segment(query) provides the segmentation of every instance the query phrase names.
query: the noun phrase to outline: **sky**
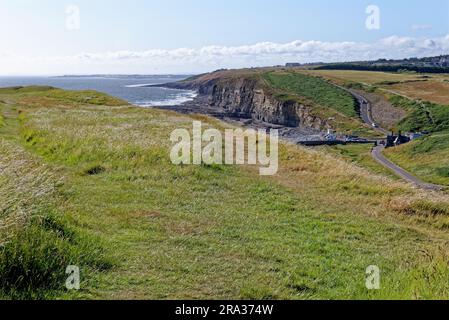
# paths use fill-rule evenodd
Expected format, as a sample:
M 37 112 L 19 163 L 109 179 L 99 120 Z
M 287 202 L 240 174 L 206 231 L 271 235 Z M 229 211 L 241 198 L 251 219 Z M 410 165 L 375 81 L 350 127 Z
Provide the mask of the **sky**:
M 28 0 L 0 0 L 0 75 L 46 75 L 112 73 L 133 74 L 198 73 L 223 68 L 255 67 L 284 64 L 288 62 L 330 62 L 387 58 L 401 58 L 449 54 L 449 0 L 271 0 Z

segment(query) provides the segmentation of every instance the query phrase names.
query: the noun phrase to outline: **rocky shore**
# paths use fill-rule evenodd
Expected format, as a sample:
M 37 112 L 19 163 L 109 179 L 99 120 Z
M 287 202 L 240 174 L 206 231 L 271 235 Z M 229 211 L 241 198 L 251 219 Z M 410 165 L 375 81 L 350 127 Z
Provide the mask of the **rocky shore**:
M 262 129 L 266 130 L 277 129 L 281 138 L 294 143 L 298 143 L 302 141 L 308 141 L 319 140 L 321 139 L 319 130 L 303 127 L 293 127 L 265 122 L 261 120 L 245 117 L 244 115 L 238 116 L 234 113 L 230 112 L 224 108 L 215 106 L 210 104 L 208 95 L 200 95 L 193 100 L 177 106 L 158 106 L 157 109 L 170 110 L 185 114 L 202 114 L 214 117 L 229 123 L 247 128 L 256 129 Z
M 170 83 L 161 86 L 174 89 L 193 90 L 198 91 L 198 97 L 191 101 L 178 106 L 157 107 L 164 109 L 190 114 L 195 113 L 205 114 L 246 127 L 260 129 L 278 129 L 283 138 L 293 142 L 316 140 L 320 140 L 320 132 L 330 128 L 326 121 L 313 115 L 309 107 L 295 102 L 279 100 L 262 84 L 258 78 L 253 76 L 250 72 L 240 75 L 233 72 L 221 71 L 178 82 Z

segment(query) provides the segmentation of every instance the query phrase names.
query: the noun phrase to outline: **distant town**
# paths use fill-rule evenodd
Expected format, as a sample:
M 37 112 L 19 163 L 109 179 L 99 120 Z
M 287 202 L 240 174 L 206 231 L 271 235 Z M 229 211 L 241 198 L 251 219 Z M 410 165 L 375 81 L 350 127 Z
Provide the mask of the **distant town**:
M 407 70 L 420 72 L 423 69 L 428 72 L 446 72 L 449 68 L 449 55 L 439 55 L 441 56 L 418 58 L 413 58 L 394 60 L 384 59 L 380 59 L 373 61 L 359 61 L 340 63 L 324 63 L 318 62 L 305 64 L 292 62 L 286 64 L 286 67 L 301 67 L 313 65 L 318 66 L 323 69 L 377 69 L 380 71 L 394 71 Z

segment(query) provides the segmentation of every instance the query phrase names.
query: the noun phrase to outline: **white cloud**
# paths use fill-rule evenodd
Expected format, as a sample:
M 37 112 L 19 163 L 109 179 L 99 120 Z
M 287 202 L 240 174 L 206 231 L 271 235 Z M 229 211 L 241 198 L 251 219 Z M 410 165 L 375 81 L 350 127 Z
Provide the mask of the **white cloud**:
M 237 46 L 208 46 L 201 48 L 180 48 L 171 50 L 159 49 L 154 49 L 143 51 L 121 51 L 97 53 L 82 53 L 70 56 L 36 57 L 1 52 L 0 69 L 5 74 L 47 74 L 88 73 L 169 73 L 202 72 L 224 67 L 233 68 L 274 65 L 283 64 L 287 62 L 330 62 L 364 60 L 383 58 L 400 58 L 439 55 L 443 53 L 449 53 L 449 36 L 434 38 L 417 38 L 392 36 L 372 43 L 352 42 L 296 41 L 288 43 L 281 43 L 263 42 L 251 45 Z
M 418 25 L 412 25 L 411 29 L 416 31 L 419 30 L 429 30 L 433 28 L 433 26 L 429 24 L 424 24 L 420 25 L 416 24 Z

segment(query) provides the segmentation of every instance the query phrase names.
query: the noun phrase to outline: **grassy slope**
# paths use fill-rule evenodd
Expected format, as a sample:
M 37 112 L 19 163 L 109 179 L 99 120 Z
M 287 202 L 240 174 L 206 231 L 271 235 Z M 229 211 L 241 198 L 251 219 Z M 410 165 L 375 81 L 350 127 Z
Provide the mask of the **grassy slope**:
M 449 129 L 449 105 L 440 105 L 428 102 L 413 101 L 403 97 L 391 95 L 390 100 L 393 105 L 407 110 L 409 114 L 405 119 L 398 124 L 399 129 L 404 131 L 417 132 L 422 131 L 437 132 Z
M 436 104 L 440 104 L 447 105 L 449 100 L 449 78 L 446 74 L 446 79 L 441 79 L 441 78 L 433 80 L 408 82 L 402 82 L 397 84 L 393 84 L 389 86 L 390 89 L 403 95 L 410 97 L 414 99 L 419 99 L 432 102 Z
M 83 274 L 82 290 L 75 296 L 56 290 L 61 286 L 60 279 L 52 279 L 53 286 L 43 288 L 48 296 L 95 298 L 446 298 L 449 294 L 446 244 L 449 225 L 449 208 L 447 198 L 411 189 L 401 184 L 369 175 L 364 170 L 321 153 L 287 145 L 281 147 L 281 172 L 274 178 L 260 178 L 254 168 L 218 166 L 172 166 L 168 158 L 170 132 L 175 128 L 191 126 L 192 118 L 164 111 L 135 109 L 103 96 L 84 99 L 96 93 L 73 93 L 51 90 L 31 93 L 0 93 L 1 97 L 21 111 L 20 122 L 9 112 L 7 123 L 16 123 L 18 127 L 6 125 L 0 136 L 19 151 L 15 159 L 30 157 L 41 166 L 47 166 L 65 182 L 48 197 L 53 200 L 62 197 L 65 201 L 52 201 L 42 207 L 41 216 L 55 216 L 79 243 L 74 246 L 75 253 L 50 266 L 56 273 L 68 262 L 81 264 Z M 365 268 L 372 264 L 380 265 L 383 277 L 382 290 L 374 292 L 364 289 Z M 67 234 L 56 233 L 62 247 L 74 242 Z M 102 260 L 80 259 L 79 252 L 93 253 Z M 86 250 L 84 246 L 92 246 L 91 238 L 102 247 L 102 252 Z M 19 260 L 8 261 L 3 258 L 8 251 L 1 249 L 2 264 L 19 265 Z M 18 256 L 34 250 L 29 247 L 14 249 Z M 203 117 L 196 117 L 217 127 L 224 124 Z M 91 105 L 96 101 L 104 101 L 113 106 Z M 48 230 L 53 235 L 55 226 L 45 229 L 37 225 L 37 230 Z M 13 237 L 10 242 L 12 246 L 22 240 Z M 113 263 L 112 269 L 106 269 L 106 260 Z M 43 254 L 36 257 L 37 262 L 46 259 Z M 17 130 L 21 136 L 11 135 Z
M 390 93 L 386 94 L 393 106 L 407 110 L 408 116 L 398 124 L 397 128 L 404 132 L 411 131 L 425 131 L 434 132 L 433 136 L 428 137 L 400 147 L 389 149 L 386 153 L 388 158 L 422 179 L 426 181 L 443 185 L 449 185 L 449 170 L 448 166 L 449 146 L 447 132 L 449 128 L 449 100 L 444 104 L 438 104 L 424 101 L 429 97 L 429 91 L 416 91 L 413 95 L 423 101 L 416 101 Z M 390 81 L 408 85 L 426 86 L 428 90 L 440 88 L 441 84 L 447 82 L 447 75 L 398 74 L 392 73 L 348 71 L 315 71 L 311 72 L 333 79 L 375 84 L 388 89 L 397 84 L 390 85 L 384 84 Z M 448 92 L 438 92 L 439 101 L 444 103 L 444 94 Z M 422 76 L 430 77 L 430 80 L 422 82 Z
M 64 199 L 59 192 L 59 188 L 64 182 L 60 171 L 45 164 L 31 154 L 25 151 L 18 143 L 19 139 L 19 117 L 16 107 L 4 103 L 0 107 L 3 124 L 0 128 L 0 244 L 0 298 L 29 299 L 54 298 L 57 291 L 59 296 L 66 278 L 65 269 L 69 264 L 82 265 L 87 272 L 95 272 L 95 270 L 106 270 L 111 265 L 99 249 L 98 239 L 94 240 L 84 233 L 79 231 L 74 225 L 69 223 L 67 213 L 63 212 L 59 205 Z
M 297 72 L 265 72 L 263 76 L 267 84 L 274 89 L 275 95 L 278 99 L 298 101 L 314 107 L 315 116 L 328 120 L 337 131 L 344 133 L 348 133 L 369 136 L 375 135 L 370 128 L 360 122 L 357 112 L 357 104 L 353 97 L 345 91 L 328 83 L 322 79 Z
M 309 76 L 298 73 L 275 73 L 274 72 L 263 75 L 270 85 L 277 89 L 284 90 L 307 98 L 318 104 L 328 108 L 332 108 L 341 113 L 349 117 L 353 117 L 357 116 L 356 107 L 357 107 L 356 103 L 351 95 L 319 78 Z
M 410 131 L 414 132 L 425 131 L 432 132 L 431 136 L 423 138 L 406 145 L 390 149 L 386 153 L 387 157 L 423 180 L 429 182 L 449 186 L 449 141 L 448 137 L 449 123 L 449 99 L 445 105 L 428 102 L 414 101 L 404 97 L 391 95 L 389 100 L 396 106 L 403 108 L 408 111 L 408 116 L 398 124 L 398 128 L 405 132 Z
M 370 88 L 380 94 L 385 95 L 394 106 L 405 110 L 408 114 L 407 118 L 397 124 L 397 128 L 406 131 L 419 131 L 423 130 L 435 132 L 449 129 L 449 98 L 445 103 L 439 104 L 426 101 L 432 88 L 436 88 L 447 81 L 447 75 L 432 75 L 391 73 L 358 71 L 307 71 L 313 75 L 320 75 L 340 84 L 361 85 L 360 89 L 366 90 Z M 416 91 L 414 97 L 421 100 L 419 102 L 401 95 L 396 92 L 393 87 L 398 84 L 418 85 L 426 84 L 428 91 Z M 444 97 L 439 97 L 439 101 L 444 101 Z M 423 81 L 422 77 L 426 77 Z
M 386 176 L 395 180 L 399 178 L 388 169 L 387 169 L 374 160 L 371 153 L 373 146 L 370 144 L 349 144 L 347 145 L 341 145 L 329 147 L 324 147 L 323 150 L 332 154 L 340 155 L 344 159 L 367 169 L 372 173 Z
M 385 153 L 388 157 L 408 170 L 423 179 L 430 182 L 443 185 L 449 185 L 449 132 L 439 132 L 427 137 L 422 138 L 409 144 L 387 150 Z

